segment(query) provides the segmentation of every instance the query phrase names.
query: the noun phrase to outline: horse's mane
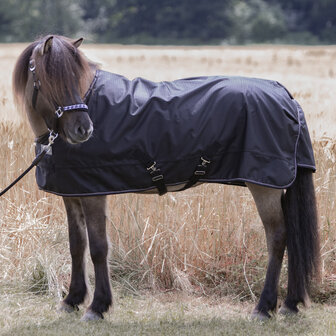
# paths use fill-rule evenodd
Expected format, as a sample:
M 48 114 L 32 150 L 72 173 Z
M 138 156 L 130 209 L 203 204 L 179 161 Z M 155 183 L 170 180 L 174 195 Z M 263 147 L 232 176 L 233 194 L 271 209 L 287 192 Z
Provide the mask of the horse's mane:
M 42 85 L 41 89 L 45 98 L 50 102 L 61 104 L 67 95 L 74 93 L 73 88 L 79 88 L 79 94 L 84 95 L 93 71 L 98 65 L 88 60 L 81 51 L 72 44 L 71 40 L 63 36 L 53 35 L 53 39 L 52 46 L 44 56 L 36 57 L 35 61 L 36 67 L 36 74 Z M 25 96 L 26 85 L 28 80 L 28 71 L 30 59 L 35 48 L 40 44 L 43 46 L 43 42 L 50 36 L 47 36 L 30 44 L 22 53 L 17 61 L 14 69 L 12 86 L 15 101 L 17 105 L 26 107 L 25 105 L 30 103 L 30 100 L 26 101 Z

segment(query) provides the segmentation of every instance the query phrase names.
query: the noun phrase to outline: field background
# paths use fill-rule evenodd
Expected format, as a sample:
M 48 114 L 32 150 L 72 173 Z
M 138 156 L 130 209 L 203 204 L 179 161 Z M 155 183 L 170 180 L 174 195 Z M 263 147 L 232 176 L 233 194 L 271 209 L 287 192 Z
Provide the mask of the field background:
M 229 296 L 232 303 L 244 302 L 244 309 L 235 307 L 245 317 L 246 308 L 251 309 L 261 290 L 266 270 L 267 254 L 263 228 L 250 195 L 245 188 L 216 185 L 203 185 L 188 191 L 163 196 L 130 194 L 109 197 L 108 220 L 108 230 L 111 243 L 110 267 L 113 287 L 117 289 L 119 300 L 134 294 L 170 292 L 174 290 L 193 297 L 219 297 Z M 336 47 L 257 46 L 243 47 L 148 47 L 134 46 L 89 45 L 82 48 L 90 59 L 100 62 L 104 69 L 133 78 L 138 76 L 157 81 L 204 75 L 238 75 L 259 77 L 276 80 L 285 85 L 303 107 L 310 130 L 316 157 L 317 171 L 314 175 L 320 222 L 322 263 L 321 280 L 313 290 L 313 302 L 334 304 L 336 297 L 336 213 L 335 202 L 336 106 L 335 102 L 336 82 Z M 65 211 L 61 199 L 38 190 L 35 183 L 34 174 L 30 174 L 0 200 L 0 301 L 8 315 L 17 315 L 30 309 L 20 300 L 35 293 L 42 294 L 41 299 L 56 303 L 67 292 L 70 278 L 70 262 Z M 0 132 L 0 189 L 2 189 L 30 164 L 34 156 L 33 134 L 14 106 L 11 90 L 11 77 L 15 61 L 25 44 L 0 45 L 0 111 L 1 115 Z M 282 271 L 280 296 L 284 297 L 286 290 L 286 261 Z M 0 327 L 10 328 L 11 324 L 0 318 Z M 93 283 L 91 262 L 89 264 L 89 278 Z M 32 301 L 36 306 L 36 296 Z

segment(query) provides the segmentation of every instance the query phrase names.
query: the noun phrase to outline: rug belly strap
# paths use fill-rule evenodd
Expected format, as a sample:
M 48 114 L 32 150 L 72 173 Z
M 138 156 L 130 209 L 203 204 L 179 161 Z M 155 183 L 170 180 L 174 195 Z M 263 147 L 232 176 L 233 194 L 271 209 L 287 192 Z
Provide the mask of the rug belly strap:
M 197 166 L 193 174 L 189 180 L 184 187 L 179 190 L 180 191 L 186 190 L 187 189 L 195 185 L 200 179 L 200 178 L 205 177 L 208 172 L 211 161 L 206 157 L 201 155 L 200 162 Z
M 157 188 L 160 196 L 165 194 L 166 192 L 167 194 L 167 189 L 166 184 L 165 184 L 163 175 L 160 168 L 158 168 L 156 162 L 154 161 L 153 163 L 152 161 L 146 169 L 150 173 L 153 183 Z

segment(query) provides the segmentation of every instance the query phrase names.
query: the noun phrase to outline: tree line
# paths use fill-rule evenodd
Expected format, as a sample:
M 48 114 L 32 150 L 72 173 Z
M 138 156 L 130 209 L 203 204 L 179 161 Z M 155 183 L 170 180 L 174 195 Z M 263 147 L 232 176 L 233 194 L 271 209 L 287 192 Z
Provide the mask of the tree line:
M 235 44 L 258 43 L 295 43 L 310 44 L 325 43 L 329 44 L 336 43 L 336 0 L 212 0 L 50 0 L 0 0 L 0 42 L 22 42 L 31 41 L 42 35 L 53 33 L 74 37 L 83 36 L 93 43 L 128 43 L 151 44 Z

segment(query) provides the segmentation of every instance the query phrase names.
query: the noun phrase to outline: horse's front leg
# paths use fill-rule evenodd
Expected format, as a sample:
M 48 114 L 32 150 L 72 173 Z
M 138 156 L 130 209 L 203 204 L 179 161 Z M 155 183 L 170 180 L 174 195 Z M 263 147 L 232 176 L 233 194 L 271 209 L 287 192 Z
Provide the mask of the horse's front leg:
M 278 285 L 283 258 L 286 245 L 286 232 L 283 212 L 281 204 L 282 190 L 273 189 L 259 186 L 249 183 L 247 185 L 252 194 L 265 229 L 269 257 L 268 258 L 268 265 L 264 287 L 259 301 L 252 314 L 252 317 L 263 320 L 272 316 L 268 312 L 276 311 L 277 305 Z
M 85 270 L 85 253 L 87 242 L 87 238 L 85 220 L 80 198 L 71 198 L 65 197 L 63 198 L 66 210 L 68 221 L 68 225 L 70 250 L 72 261 L 72 266 L 71 281 L 68 295 L 60 304 L 59 310 L 70 312 L 78 309 L 79 304 L 83 303 L 87 292 L 87 288 Z
M 82 319 L 83 320 L 94 320 L 103 318 L 103 313 L 107 311 L 112 304 L 112 298 L 107 261 L 108 251 L 108 244 L 106 232 L 106 196 L 97 196 L 95 197 L 83 197 L 81 200 L 86 221 L 89 240 L 90 253 L 94 267 L 95 277 L 95 288 L 93 300 Z

